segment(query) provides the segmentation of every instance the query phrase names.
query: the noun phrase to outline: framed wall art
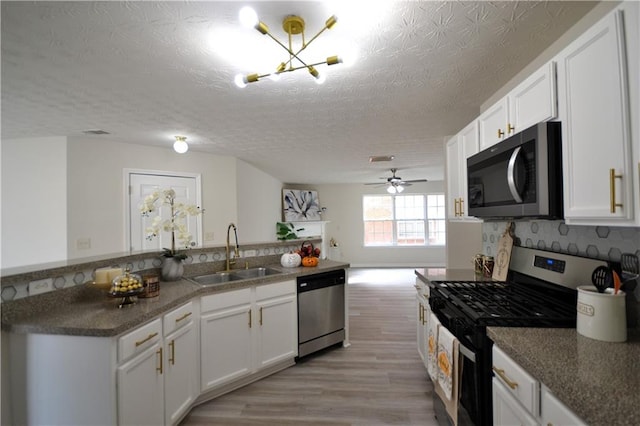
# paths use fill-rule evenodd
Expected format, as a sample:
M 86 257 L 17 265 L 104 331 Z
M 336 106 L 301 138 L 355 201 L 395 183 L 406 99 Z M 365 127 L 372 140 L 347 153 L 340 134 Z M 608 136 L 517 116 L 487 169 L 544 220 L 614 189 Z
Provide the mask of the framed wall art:
M 314 221 L 321 221 L 321 209 L 319 203 L 317 191 L 305 190 L 283 189 L 283 217 L 285 222 Z

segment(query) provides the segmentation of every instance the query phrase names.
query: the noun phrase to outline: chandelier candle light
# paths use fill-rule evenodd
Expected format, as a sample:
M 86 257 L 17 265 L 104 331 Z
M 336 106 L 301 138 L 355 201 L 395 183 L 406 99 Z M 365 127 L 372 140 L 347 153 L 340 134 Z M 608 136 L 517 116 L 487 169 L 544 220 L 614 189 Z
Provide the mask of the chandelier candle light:
M 235 82 L 238 87 L 244 88 L 249 83 L 256 82 L 265 77 L 279 77 L 280 74 L 306 68 L 311 75 L 315 78 L 317 83 L 321 84 L 325 79 L 324 75 L 319 73 L 315 67 L 319 65 L 334 65 L 343 61 L 339 56 L 333 56 L 327 57 L 325 61 L 309 64 L 302 60 L 299 55 L 302 51 L 326 30 L 332 28 L 337 21 L 337 17 L 333 15 L 327 19 L 323 28 L 306 43 L 304 32 L 305 28 L 305 22 L 300 16 L 290 15 L 284 18 L 282 25 L 284 30 L 288 35 L 288 47 L 272 35 L 267 25 L 259 20 L 256 11 L 247 6 L 241 9 L 239 14 L 239 18 L 242 25 L 249 28 L 253 27 L 262 34 L 268 36 L 289 53 L 289 60 L 279 63 L 274 73 L 258 74 L 258 73 L 246 75 L 238 74 L 235 78 Z M 294 51 L 292 41 L 293 35 L 300 35 L 302 40 L 300 50 Z M 294 59 L 302 65 L 294 66 Z

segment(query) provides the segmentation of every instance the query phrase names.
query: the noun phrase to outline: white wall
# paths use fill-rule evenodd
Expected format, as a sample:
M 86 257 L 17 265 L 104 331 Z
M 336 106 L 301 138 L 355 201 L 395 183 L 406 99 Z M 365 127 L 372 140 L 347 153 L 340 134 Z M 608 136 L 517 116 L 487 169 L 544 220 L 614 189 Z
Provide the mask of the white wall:
M 445 266 L 445 246 L 435 247 L 364 247 L 364 233 L 362 203 L 362 196 L 366 194 L 386 194 L 385 188 L 374 188 L 360 184 L 332 184 L 330 185 L 314 185 L 313 189 L 317 190 L 321 206 L 327 209 L 323 214 L 323 220 L 330 221 L 327 225 L 327 239 L 334 238 L 338 243 L 343 260 L 356 267 L 371 266 L 379 267 L 394 266 L 416 267 L 431 266 Z M 405 190 L 404 194 L 434 192 L 444 193 L 444 181 L 413 184 Z
M 251 242 L 264 242 L 276 240 L 276 222 L 282 221 L 282 182 L 243 161 L 238 160 L 236 169 L 238 216 L 238 236 L 241 245 Z
M 67 245 L 66 222 L 67 212 L 67 162 L 66 158 L 67 142 L 66 137 L 50 137 L 30 139 L 2 139 L 2 152 L 2 251 L 1 266 L 4 268 L 58 261 L 66 259 Z
M 69 181 L 68 238 L 70 259 L 127 251 L 126 243 L 125 202 L 127 196 L 124 186 L 124 169 L 140 169 L 201 174 L 202 185 L 202 206 L 205 210 L 202 220 L 204 233 L 214 233 L 214 240 L 206 241 L 205 245 L 225 244 L 226 228 L 229 223 L 237 221 L 236 158 L 189 151 L 184 154 L 177 154 L 170 148 L 160 148 L 109 141 L 107 144 L 103 138 L 69 138 L 68 151 Z M 76 242 L 80 238 L 91 238 L 90 250 L 78 250 Z

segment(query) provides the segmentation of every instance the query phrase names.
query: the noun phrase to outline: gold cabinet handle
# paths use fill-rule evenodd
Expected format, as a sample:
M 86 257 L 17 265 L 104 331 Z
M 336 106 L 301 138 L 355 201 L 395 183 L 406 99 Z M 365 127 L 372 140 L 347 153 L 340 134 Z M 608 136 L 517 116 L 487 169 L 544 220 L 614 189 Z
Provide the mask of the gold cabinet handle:
M 249 319 L 248 322 L 249 328 L 253 327 L 252 326 L 252 312 L 250 309 L 248 312 Z
M 464 200 L 465 199 L 461 198 L 459 200 L 459 205 L 460 215 L 461 217 L 464 216 Z
M 514 125 L 513 127 L 509 122 L 507 125 L 507 131 L 508 133 L 512 133 L 515 129 Z
M 163 374 L 163 349 L 161 346 L 156 353 L 157 354 L 159 355 L 159 367 L 156 367 L 156 371 L 159 371 L 160 374 Z
M 259 323 L 261 327 L 263 324 L 263 307 L 260 307 L 260 311 L 259 312 L 260 314 L 259 319 Z
M 422 324 L 425 325 L 426 323 L 426 317 L 425 312 L 426 314 L 426 308 L 424 305 L 422 308 Z
M 421 322 L 422 322 L 423 318 L 423 308 L 422 303 L 419 303 L 418 310 L 418 314 L 419 316 L 418 321 Z
M 514 390 L 518 387 L 518 383 L 511 381 L 506 375 L 503 369 L 495 368 L 497 367 L 493 366 L 493 370 L 510 388 Z
M 192 312 L 187 312 L 189 313 L 186 313 L 180 317 L 178 318 L 176 318 L 175 322 L 177 323 L 187 318 L 192 315 Z
M 616 203 L 615 178 L 616 179 L 621 179 L 621 181 L 624 176 L 615 174 L 615 169 L 611 168 L 610 171 L 610 209 L 611 213 L 615 213 L 617 207 L 623 208 L 623 203 Z
M 454 216 L 457 217 L 458 215 L 458 203 L 459 199 L 457 198 L 455 199 L 454 200 Z
M 498 137 L 499 138 L 503 137 L 505 133 L 503 133 L 505 132 L 501 130 L 503 129 L 498 129 L 497 133 Z
M 175 365 L 175 340 L 171 340 L 170 344 L 169 342 L 170 351 L 169 362 L 172 364 L 170 365 Z
M 137 347 L 143 344 L 157 336 L 158 334 L 157 332 L 149 334 L 145 339 L 138 341 L 135 342 L 135 347 Z

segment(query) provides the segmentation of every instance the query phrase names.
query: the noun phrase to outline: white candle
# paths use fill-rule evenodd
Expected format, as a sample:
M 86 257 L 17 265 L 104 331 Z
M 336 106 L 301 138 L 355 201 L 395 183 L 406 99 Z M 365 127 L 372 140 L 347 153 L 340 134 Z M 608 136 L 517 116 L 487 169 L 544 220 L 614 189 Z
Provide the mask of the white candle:
M 112 282 L 116 277 L 123 275 L 123 269 L 121 268 L 112 268 L 108 270 L 108 282 Z
M 100 269 L 96 269 L 95 272 L 95 283 L 98 284 L 103 284 L 108 283 L 110 282 L 108 273 L 110 270 L 110 268 L 102 268 Z

